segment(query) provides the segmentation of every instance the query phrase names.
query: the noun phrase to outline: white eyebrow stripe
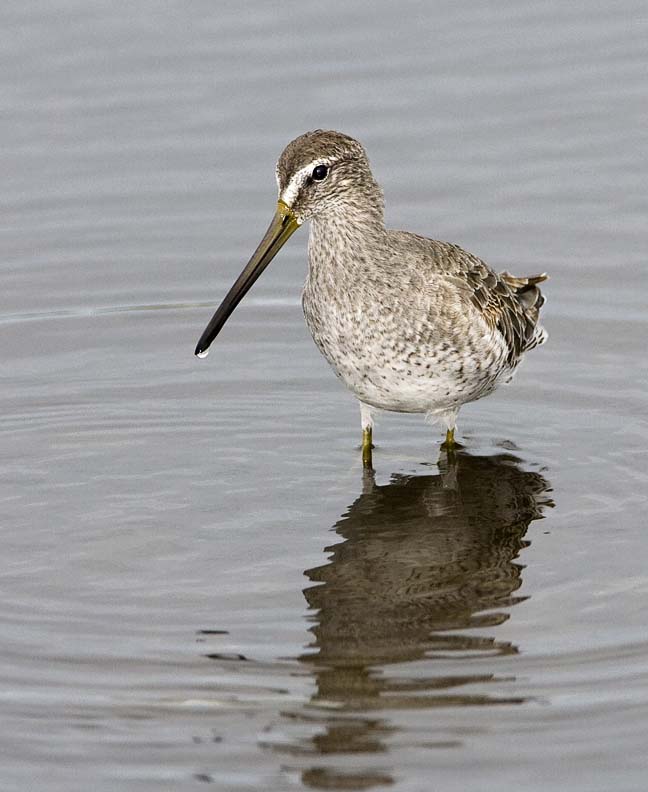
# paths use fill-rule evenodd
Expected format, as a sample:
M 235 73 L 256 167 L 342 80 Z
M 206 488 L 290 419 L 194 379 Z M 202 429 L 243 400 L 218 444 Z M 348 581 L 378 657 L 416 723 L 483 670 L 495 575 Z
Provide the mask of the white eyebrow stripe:
M 317 159 L 295 172 L 279 197 L 287 206 L 291 207 L 303 185 L 312 173 L 313 169 L 319 165 L 329 165 L 328 159 Z

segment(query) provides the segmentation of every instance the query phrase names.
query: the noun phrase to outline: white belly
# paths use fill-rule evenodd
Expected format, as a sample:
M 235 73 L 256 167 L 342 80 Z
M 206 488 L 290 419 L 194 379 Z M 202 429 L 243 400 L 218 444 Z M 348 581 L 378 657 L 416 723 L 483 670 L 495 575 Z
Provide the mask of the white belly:
M 325 355 L 344 384 L 363 402 L 378 409 L 401 412 L 441 414 L 457 409 L 463 404 L 485 396 L 493 391 L 505 373 L 508 380 L 511 372 L 505 372 L 498 367 L 497 371 L 465 371 L 470 367 L 463 363 L 463 373 L 459 374 L 460 366 L 448 356 L 442 361 L 431 361 L 429 370 L 426 366 L 404 366 L 393 360 L 387 365 L 372 365 L 371 357 L 364 357 L 361 362 L 348 355 Z

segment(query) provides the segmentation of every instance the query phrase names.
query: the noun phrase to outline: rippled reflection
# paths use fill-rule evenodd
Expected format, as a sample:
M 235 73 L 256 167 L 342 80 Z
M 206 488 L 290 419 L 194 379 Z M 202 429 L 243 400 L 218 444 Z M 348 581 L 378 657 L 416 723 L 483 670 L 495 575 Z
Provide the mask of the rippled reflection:
M 509 608 L 525 598 L 515 595 L 521 584 L 523 566 L 515 561 L 528 542 L 523 539 L 530 522 L 541 517 L 543 507 L 550 505 L 548 482 L 540 474 L 521 470 L 519 460 L 510 455 L 475 456 L 460 452 L 453 464 L 440 463 L 440 474 L 425 476 L 394 475 L 387 485 L 377 486 L 372 474 L 365 474 L 362 493 L 334 527 L 342 541 L 326 549 L 332 554 L 328 562 L 305 573 L 314 584 L 303 592 L 314 613 L 313 642 L 300 661 L 313 668 L 317 689 L 308 710 L 291 716 L 325 726 L 318 734 L 294 750 L 322 755 L 385 751 L 384 737 L 392 730 L 383 713 L 391 709 L 523 703 L 523 698 L 484 692 L 484 684 L 508 681 L 489 673 L 462 672 L 462 661 L 476 657 L 518 653 L 518 647 L 493 636 L 491 628 L 509 619 Z M 383 772 L 368 770 L 359 774 L 319 765 L 304 772 L 303 781 L 312 787 L 360 789 L 390 782 Z M 420 661 L 411 675 L 401 666 L 391 674 L 390 664 Z M 477 683 L 480 693 L 465 688 Z

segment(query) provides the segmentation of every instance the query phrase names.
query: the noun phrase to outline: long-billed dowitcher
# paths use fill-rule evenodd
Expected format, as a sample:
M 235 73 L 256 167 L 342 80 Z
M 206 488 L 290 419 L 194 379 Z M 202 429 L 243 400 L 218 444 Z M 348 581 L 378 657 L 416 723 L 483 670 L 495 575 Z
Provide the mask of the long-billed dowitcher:
M 510 380 L 524 352 L 546 341 L 546 333 L 539 323 L 539 309 L 545 301 L 537 285 L 548 276 L 515 277 L 506 272 L 496 273 L 480 259 L 453 244 L 432 240 L 409 232 L 385 229 L 383 192 L 373 177 L 364 148 L 356 140 L 335 131 L 316 130 L 297 137 L 283 150 L 276 167 L 279 200 L 275 216 L 253 256 L 223 300 L 198 342 L 195 352 L 201 358 L 245 294 L 294 231 L 307 220 L 311 221 L 308 250 L 309 268 L 302 299 L 306 322 L 315 342 L 336 373 L 360 401 L 363 462 L 371 467 L 373 409 L 425 414 L 446 426 L 446 448 L 453 448 L 457 413 L 462 405 L 491 393 L 499 384 Z

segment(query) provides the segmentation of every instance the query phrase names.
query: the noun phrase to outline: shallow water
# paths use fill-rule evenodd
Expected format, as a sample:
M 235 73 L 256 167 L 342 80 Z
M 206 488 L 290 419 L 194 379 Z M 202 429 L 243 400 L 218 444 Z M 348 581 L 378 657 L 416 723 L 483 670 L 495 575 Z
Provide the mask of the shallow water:
M 2 540 L 0 776 L 3 790 L 179 790 L 206 783 L 223 790 L 345 789 L 450 790 L 644 790 L 648 709 L 648 597 L 646 297 L 646 12 L 641 3 L 363 4 L 246 4 L 90 4 L 57 1 L 44 6 L 6 2 L 0 12 L 5 41 L 1 55 L 3 197 L 2 392 L 0 397 Z M 193 358 L 193 347 L 218 300 L 252 251 L 273 210 L 273 163 L 288 139 L 317 126 L 338 128 L 362 139 L 386 193 L 388 223 L 459 243 L 496 266 L 523 275 L 549 269 L 546 346 L 530 354 L 512 386 L 461 411 L 462 451 L 454 465 L 438 454 L 439 431 L 412 416 L 381 415 L 376 432 L 375 479 L 361 472 L 357 408 L 318 355 L 300 318 L 299 286 L 304 277 L 306 233 L 297 234 L 242 304 L 205 361 Z

